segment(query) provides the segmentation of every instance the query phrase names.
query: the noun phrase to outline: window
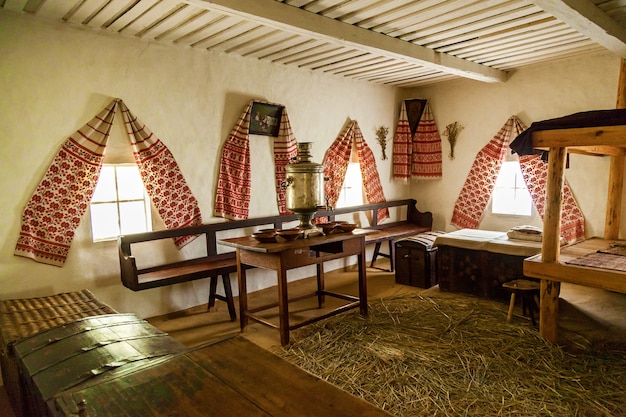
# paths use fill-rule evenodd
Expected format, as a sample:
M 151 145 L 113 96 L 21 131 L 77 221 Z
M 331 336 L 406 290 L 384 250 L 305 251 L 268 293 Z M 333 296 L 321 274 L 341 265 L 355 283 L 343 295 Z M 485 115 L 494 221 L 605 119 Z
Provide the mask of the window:
M 133 164 L 103 164 L 98 181 L 95 189 L 90 206 L 93 242 L 117 239 L 119 235 L 151 231 L 152 227 L 149 197 L 146 192 L 137 166 Z
M 350 162 L 348 166 L 346 174 L 339 198 L 336 204 L 337 207 L 346 207 L 364 204 L 363 203 L 362 179 L 359 162 Z
M 518 161 L 505 161 L 502 165 L 500 172 L 497 179 L 492 199 L 492 213 L 499 214 L 517 215 L 530 216 L 532 209 L 532 199 L 523 179 L 519 163 Z

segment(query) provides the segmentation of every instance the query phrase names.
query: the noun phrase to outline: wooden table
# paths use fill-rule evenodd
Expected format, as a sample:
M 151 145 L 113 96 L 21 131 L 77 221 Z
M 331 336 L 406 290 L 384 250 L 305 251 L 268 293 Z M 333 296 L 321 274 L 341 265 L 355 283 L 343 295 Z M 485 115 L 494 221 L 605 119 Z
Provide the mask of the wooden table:
M 181 354 L 171 356 L 160 362 L 117 375 L 113 378 L 95 377 L 85 386 L 59 393 L 48 401 L 49 416 L 59 417 L 94 416 L 161 417 L 182 416 L 193 417 L 212 416 L 291 417 L 343 416 L 350 417 L 392 417 L 389 413 L 303 370 L 249 341 L 242 336 L 238 335 L 220 341 L 216 341 Z
M 365 252 L 365 231 L 357 229 L 351 233 L 339 233 L 326 235 L 312 236 L 305 239 L 301 238 L 291 242 L 287 242 L 278 237 L 276 243 L 261 243 L 249 236 L 220 240 L 218 243 L 236 248 L 239 291 L 240 317 L 241 330 L 244 331 L 249 319 L 280 330 L 281 345 L 289 344 L 289 331 L 358 306 L 362 316 L 367 315 L 367 298 Z M 324 287 L 324 262 L 354 255 L 358 257 L 358 297 L 326 291 Z M 246 265 L 277 271 L 278 302 L 252 309 L 248 309 Z M 319 308 L 323 305 L 325 295 L 347 300 L 347 303 L 325 314 L 291 325 L 289 321 L 289 302 L 299 300 L 317 295 Z M 288 293 L 287 270 L 309 265 L 317 265 L 317 292 L 290 299 Z M 278 326 L 254 313 L 272 308 L 277 306 L 279 311 L 279 322 Z

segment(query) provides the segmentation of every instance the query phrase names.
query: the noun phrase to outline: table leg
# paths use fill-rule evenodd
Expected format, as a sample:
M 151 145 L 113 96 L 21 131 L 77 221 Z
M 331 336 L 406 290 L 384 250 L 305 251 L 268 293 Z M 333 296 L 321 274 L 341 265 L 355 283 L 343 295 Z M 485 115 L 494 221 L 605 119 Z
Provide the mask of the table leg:
M 247 309 L 248 305 L 247 300 L 247 292 L 246 271 L 244 267 L 241 262 L 240 253 L 240 249 L 237 249 L 236 252 L 237 268 L 238 278 L 239 298 L 240 314 L 240 326 L 241 332 L 243 332 L 248 323 Z
M 318 308 L 322 308 L 324 304 L 325 300 L 324 292 L 325 288 L 324 273 L 324 267 L 323 263 L 316 264 L 317 270 L 317 292 L 318 304 Z
M 360 310 L 360 314 L 363 316 L 367 316 L 368 312 L 367 288 L 366 277 L 366 260 L 364 238 L 362 238 L 361 245 L 361 253 L 357 255 L 358 271 L 359 300 Z
M 278 278 L 278 287 L 279 329 L 281 341 L 281 345 L 287 345 L 289 342 L 289 310 L 288 305 L 287 272 L 282 264 L 277 272 Z

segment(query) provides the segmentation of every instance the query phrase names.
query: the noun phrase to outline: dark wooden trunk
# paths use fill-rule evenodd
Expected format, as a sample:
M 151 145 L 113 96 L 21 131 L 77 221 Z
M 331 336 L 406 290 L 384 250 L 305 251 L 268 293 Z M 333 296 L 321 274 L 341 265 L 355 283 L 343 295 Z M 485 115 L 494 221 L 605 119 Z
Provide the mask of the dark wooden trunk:
M 84 416 L 119 416 L 134 417 L 183 416 L 187 417 L 224 416 L 267 417 L 271 416 L 298 417 L 328 416 L 391 417 L 388 413 L 306 372 L 240 336 L 236 336 L 199 347 L 182 354 L 169 356 L 166 360 L 127 371 L 100 383 L 66 391 L 49 400 L 49 408 L 55 417 L 77 416 L 82 407 Z
M 429 288 L 438 284 L 436 259 L 437 255 L 437 248 L 432 246 L 435 238 L 440 232 L 430 232 L 420 234 L 414 237 L 403 239 L 395 242 L 396 272 L 395 276 L 397 283 L 424 288 Z
M 466 293 L 480 297 L 497 299 L 503 301 L 509 301 L 510 293 L 502 288 L 502 284 L 517 279 L 524 278 L 523 267 L 523 262 L 526 256 L 521 256 L 495 253 L 479 250 L 460 248 L 444 245 L 440 245 L 437 257 L 440 290 L 444 291 Z
M 26 395 L 29 400 L 27 416 L 49 416 L 46 402 L 61 392 L 83 386 L 94 381 L 101 381 L 160 359 L 164 356 L 185 351 L 184 346 L 146 321 L 139 319 L 135 314 L 110 314 L 85 318 L 38 333 L 15 344 L 14 349 L 21 373 L 24 377 Z

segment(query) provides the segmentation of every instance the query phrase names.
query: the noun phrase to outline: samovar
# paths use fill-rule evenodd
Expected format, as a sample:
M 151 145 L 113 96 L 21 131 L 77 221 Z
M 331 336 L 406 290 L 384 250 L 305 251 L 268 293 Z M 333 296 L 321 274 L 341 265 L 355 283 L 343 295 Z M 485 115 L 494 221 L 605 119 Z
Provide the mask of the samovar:
M 311 161 L 311 142 L 297 142 L 298 154 L 295 162 L 286 165 L 286 178 L 281 187 L 286 191 L 286 208 L 295 213 L 300 221 L 299 228 L 306 231 L 317 227 L 311 221 L 318 210 L 326 208 L 324 196 L 324 166 Z

